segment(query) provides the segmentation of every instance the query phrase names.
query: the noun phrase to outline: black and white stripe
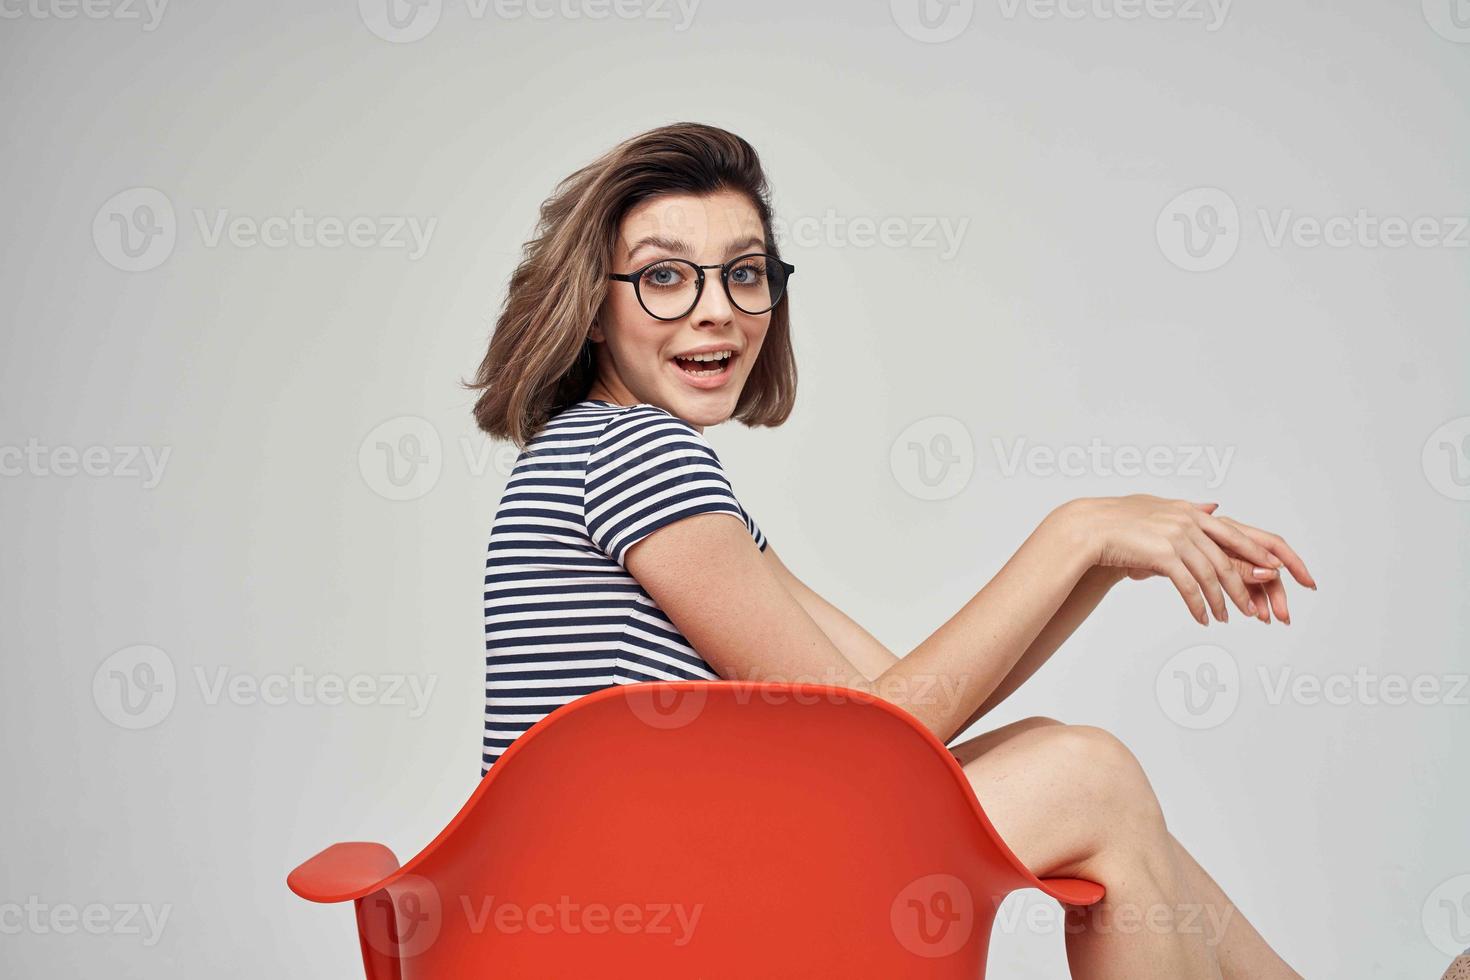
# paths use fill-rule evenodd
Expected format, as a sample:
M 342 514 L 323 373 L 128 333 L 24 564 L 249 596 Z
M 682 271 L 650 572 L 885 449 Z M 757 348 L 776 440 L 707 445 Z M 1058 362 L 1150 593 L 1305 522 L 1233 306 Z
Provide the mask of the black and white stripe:
M 760 550 L 766 548 L 765 536 L 738 501 L 711 444 L 690 424 L 653 404 L 622 406 L 586 399 L 564 409 L 538 432 L 516 461 L 493 522 L 485 567 L 486 714 L 482 761 L 482 777 L 515 738 L 560 705 L 613 684 L 718 677 L 625 568 L 624 557 L 633 543 L 667 524 L 698 513 L 726 512 L 742 519 Z

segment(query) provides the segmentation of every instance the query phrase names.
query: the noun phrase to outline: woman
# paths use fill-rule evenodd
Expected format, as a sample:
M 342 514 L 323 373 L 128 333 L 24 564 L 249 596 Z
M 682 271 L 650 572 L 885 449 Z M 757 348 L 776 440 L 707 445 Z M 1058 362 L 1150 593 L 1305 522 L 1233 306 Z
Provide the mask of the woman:
M 538 236 L 528 244 L 477 378 L 476 419 L 484 432 L 522 447 L 491 530 L 485 580 L 487 706 L 482 775 L 514 739 L 555 707 L 609 685 L 663 679 L 813 679 L 871 692 L 907 710 L 948 745 L 1032 675 L 1122 578 L 1167 577 L 1199 623 L 1227 619 L 1227 601 L 1265 622 L 1289 617 L 1280 568 L 1315 589 L 1301 558 L 1279 537 L 1214 513 L 1217 505 L 1141 496 L 1077 499 L 1055 508 L 986 586 L 919 646 L 900 658 L 792 574 L 740 503 L 703 429 L 734 418 L 750 426 L 782 424 L 793 406 L 796 382 L 785 287 L 794 269 L 776 254 L 765 177 L 753 148 L 732 133 L 704 125 L 676 124 L 638 135 L 567 178 L 543 206 Z M 1103 904 L 1077 913 L 1086 928 L 1067 930 L 1073 974 L 1088 977 L 1296 977 L 1168 831 L 1149 782 L 1128 749 L 1105 731 L 1037 718 L 1005 726 L 951 747 L 992 821 L 1019 858 L 1038 876 L 1096 879 L 1108 888 Z M 1129 908 L 1152 915 L 1159 928 L 1112 928 L 1114 913 Z M 962 696 L 940 700 L 919 694 L 935 677 Z

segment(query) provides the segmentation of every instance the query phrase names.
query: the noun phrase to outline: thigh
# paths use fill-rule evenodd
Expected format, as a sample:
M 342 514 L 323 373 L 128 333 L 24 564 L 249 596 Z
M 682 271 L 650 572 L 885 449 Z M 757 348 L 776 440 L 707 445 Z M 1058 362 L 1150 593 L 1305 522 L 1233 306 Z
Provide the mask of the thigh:
M 978 758 L 986 752 L 1025 732 L 1040 728 L 1052 726 L 1061 726 L 1061 722 L 1045 717 L 1030 717 L 1009 724 L 958 743 L 950 748 L 951 754 L 955 756 L 962 766 Z
M 1007 845 L 1032 872 L 1040 876 L 1084 877 L 1103 851 L 1116 852 L 1119 846 L 1133 847 L 1164 827 L 1157 801 L 1137 760 L 1115 737 L 1096 727 L 1063 725 L 1047 719 L 1026 719 L 962 743 L 952 751 L 965 758 L 961 766 L 988 818 Z

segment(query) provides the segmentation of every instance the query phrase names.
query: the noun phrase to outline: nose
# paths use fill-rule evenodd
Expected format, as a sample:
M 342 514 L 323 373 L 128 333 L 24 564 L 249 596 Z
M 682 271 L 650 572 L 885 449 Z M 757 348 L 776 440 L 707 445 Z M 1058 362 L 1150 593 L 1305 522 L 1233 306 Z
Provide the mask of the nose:
M 691 323 L 697 326 L 706 325 L 720 326 L 733 321 L 733 307 L 726 292 L 719 269 L 707 270 L 703 290 L 695 307 L 690 313 Z

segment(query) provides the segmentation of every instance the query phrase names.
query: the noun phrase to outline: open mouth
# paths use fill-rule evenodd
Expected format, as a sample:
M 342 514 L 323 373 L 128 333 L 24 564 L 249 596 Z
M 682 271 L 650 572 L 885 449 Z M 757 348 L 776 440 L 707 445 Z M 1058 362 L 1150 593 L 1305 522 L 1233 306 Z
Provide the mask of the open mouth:
M 692 378 L 704 380 L 717 379 L 729 373 L 737 356 L 734 351 L 722 351 L 686 356 L 674 356 L 672 360 L 676 367 Z

